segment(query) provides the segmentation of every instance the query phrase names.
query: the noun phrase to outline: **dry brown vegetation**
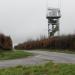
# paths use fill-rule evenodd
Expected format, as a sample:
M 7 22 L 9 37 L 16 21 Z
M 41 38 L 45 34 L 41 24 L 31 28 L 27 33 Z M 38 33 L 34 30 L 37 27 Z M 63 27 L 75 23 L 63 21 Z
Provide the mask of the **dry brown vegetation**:
M 4 34 L 0 34 L 0 50 L 11 50 L 12 48 L 12 41 L 10 37 L 11 36 L 5 36 Z
M 39 40 L 34 41 L 34 40 L 29 41 L 19 44 L 16 46 L 15 45 L 15 49 L 22 49 L 20 50 L 25 49 L 42 49 L 40 48 L 44 49 L 48 49 L 46 48 L 53 49 L 73 49 L 74 51 L 75 47 L 75 35 L 68 35 L 66 36 L 57 36 L 48 38 L 44 38 Z

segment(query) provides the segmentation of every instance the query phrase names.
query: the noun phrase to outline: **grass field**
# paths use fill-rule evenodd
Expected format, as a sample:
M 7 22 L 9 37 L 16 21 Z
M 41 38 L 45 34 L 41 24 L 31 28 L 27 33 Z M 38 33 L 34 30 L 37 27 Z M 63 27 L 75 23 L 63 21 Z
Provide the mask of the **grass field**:
M 0 51 L 0 60 L 4 60 L 11 59 L 21 58 L 25 57 L 30 56 L 33 54 L 31 53 L 30 53 L 22 51 Z
M 75 64 L 55 64 L 51 62 L 48 63 L 44 65 L 36 66 L 27 67 L 19 66 L 12 68 L 0 69 L 0 75 L 75 75 Z

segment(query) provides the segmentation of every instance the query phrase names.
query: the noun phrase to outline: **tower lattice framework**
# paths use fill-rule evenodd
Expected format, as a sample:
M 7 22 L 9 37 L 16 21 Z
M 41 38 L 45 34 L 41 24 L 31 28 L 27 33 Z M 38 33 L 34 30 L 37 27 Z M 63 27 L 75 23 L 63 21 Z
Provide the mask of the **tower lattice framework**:
M 46 19 L 47 17 L 48 20 L 48 35 L 49 37 L 54 36 L 54 35 L 57 31 L 59 36 L 59 20 L 61 16 L 60 14 L 60 10 L 58 9 L 54 9 L 56 8 L 50 9 L 49 7 L 47 15 Z

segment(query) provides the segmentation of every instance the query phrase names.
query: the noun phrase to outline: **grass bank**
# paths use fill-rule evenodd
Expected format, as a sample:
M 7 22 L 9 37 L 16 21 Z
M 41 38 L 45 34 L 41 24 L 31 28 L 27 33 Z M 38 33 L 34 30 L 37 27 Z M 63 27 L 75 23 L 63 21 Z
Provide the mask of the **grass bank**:
M 13 59 L 21 58 L 31 56 L 32 54 L 32 53 L 21 51 L 0 51 L 0 60 L 4 60 Z
M 75 54 L 75 51 L 74 50 L 64 49 L 33 49 L 35 52 L 35 50 L 40 51 L 46 51 L 53 52 L 64 53 L 71 54 Z
M 26 66 L 22 67 L 24 66 L 19 66 L 12 68 L 0 69 L 0 75 L 75 75 L 75 64 L 55 64 L 51 62 L 48 63 L 44 65 L 37 66 L 25 67 Z

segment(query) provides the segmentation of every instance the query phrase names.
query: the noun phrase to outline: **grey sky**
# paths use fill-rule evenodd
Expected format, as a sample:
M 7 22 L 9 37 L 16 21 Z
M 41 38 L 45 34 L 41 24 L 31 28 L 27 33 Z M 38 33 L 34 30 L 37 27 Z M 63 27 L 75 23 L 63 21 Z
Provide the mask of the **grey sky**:
M 47 23 L 47 19 L 45 18 L 46 16 L 47 10 L 46 12 L 47 8 L 46 10 L 47 6 L 47 0 L 0 0 L 0 32 L 6 34 L 6 35 L 10 35 L 12 38 L 14 43 L 24 42 L 22 41 L 32 38 L 39 38 L 41 34 L 42 35 L 46 35 L 47 37 L 47 27 L 48 29 Z M 75 1 L 73 0 L 48 0 L 48 7 L 54 7 L 59 8 L 61 9 L 62 17 L 60 21 L 60 33 L 63 34 L 71 34 L 72 32 L 72 35 L 75 31 L 75 8 L 74 10 L 75 5 Z

